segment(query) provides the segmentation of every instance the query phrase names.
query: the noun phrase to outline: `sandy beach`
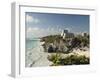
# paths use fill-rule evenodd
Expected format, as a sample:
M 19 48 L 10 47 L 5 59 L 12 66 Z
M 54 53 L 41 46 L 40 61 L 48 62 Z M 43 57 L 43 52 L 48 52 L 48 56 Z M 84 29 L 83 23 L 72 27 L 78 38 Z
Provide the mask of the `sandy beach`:
M 44 50 L 42 46 L 42 44 L 45 42 L 40 42 L 37 47 L 34 48 L 27 52 L 26 57 L 26 67 L 31 67 L 35 66 L 33 67 L 40 66 L 48 66 L 52 64 L 52 62 L 50 62 L 47 58 L 50 53 L 44 52 Z

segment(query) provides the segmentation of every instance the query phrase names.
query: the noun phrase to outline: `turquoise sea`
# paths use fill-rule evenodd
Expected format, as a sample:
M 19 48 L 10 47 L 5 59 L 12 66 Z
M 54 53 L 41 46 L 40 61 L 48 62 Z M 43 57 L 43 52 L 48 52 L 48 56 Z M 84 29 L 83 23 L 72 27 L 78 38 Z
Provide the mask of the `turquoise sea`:
M 26 40 L 26 49 L 27 51 L 32 49 L 39 45 L 40 40 L 38 39 L 34 39 L 30 40 Z
M 25 66 L 27 67 L 31 67 L 29 66 L 33 65 L 34 61 L 38 60 L 41 56 L 41 52 L 43 52 L 43 48 L 40 43 L 41 43 L 39 39 L 33 39 L 29 40 L 29 39 L 25 41 L 26 43 L 26 47 L 25 60 Z

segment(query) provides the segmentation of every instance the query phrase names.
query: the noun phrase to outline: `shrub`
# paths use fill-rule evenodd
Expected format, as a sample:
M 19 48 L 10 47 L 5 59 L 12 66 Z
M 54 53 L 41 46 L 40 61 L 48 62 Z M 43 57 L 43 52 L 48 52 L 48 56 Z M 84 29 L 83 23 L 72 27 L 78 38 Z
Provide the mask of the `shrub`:
M 59 53 L 57 54 L 53 54 L 50 56 L 48 56 L 48 60 L 52 61 L 54 63 L 51 65 L 56 65 L 54 66 L 60 65 L 60 63 L 61 59 L 60 61 L 61 57 Z
M 52 66 L 63 65 L 76 65 L 85 64 L 89 64 L 89 58 L 85 57 L 87 56 L 81 55 L 80 56 L 75 54 L 73 55 L 68 56 L 64 58 L 62 58 L 60 54 L 55 54 L 57 55 L 52 55 L 48 57 L 49 60 L 53 62 Z

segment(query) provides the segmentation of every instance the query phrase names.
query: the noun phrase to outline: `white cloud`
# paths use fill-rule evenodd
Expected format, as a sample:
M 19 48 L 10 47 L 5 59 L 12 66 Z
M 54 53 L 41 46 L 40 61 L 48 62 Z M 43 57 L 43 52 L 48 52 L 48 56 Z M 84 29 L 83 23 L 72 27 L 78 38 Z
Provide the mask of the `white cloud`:
M 58 27 L 52 27 L 54 26 L 50 27 L 50 26 L 47 28 L 41 28 L 43 27 L 39 28 L 38 26 L 29 26 L 31 27 L 27 27 L 27 31 L 26 35 L 27 33 L 27 38 L 36 38 L 43 37 L 49 35 L 53 35 L 60 34 L 61 33 L 63 29 L 62 28 L 57 26 Z M 66 29 L 70 31 L 70 29 L 66 27 L 65 29 Z M 71 32 L 72 32 L 72 31 L 71 30 Z
M 46 29 L 35 27 L 29 27 L 28 26 L 27 31 L 26 35 L 27 33 L 27 38 L 36 38 L 45 36 L 50 35 L 55 35 L 60 33 L 62 32 L 58 30 L 60 29 L 50 28 L 46 28 Z
M 32 16 L 26 15 L 26 21 L 28 22 L 32 22 L 33 20 Z
M 29 15 L 26 15 L 26 21 L 28 22 L 39 23 L 40 22 L 39 19 L 36 18 Z

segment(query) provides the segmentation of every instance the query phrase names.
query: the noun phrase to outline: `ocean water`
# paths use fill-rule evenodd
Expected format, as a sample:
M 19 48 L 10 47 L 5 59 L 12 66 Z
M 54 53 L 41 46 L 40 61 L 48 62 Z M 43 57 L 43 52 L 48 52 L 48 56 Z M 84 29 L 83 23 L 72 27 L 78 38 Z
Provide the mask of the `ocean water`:
M 40 52 L 44 50 L 41 50 L 41 45 L 39 44 L 41 43 L 39 39 L 34 39 L 32 40 L 26 40 L 26 47 L 25 60 L 25 65 L 26 67 L 30 67 L 31 64 L 35 61 L 40 58 L 41 54 L 42 53 Z
M 28 51 L 38 46 L 40 42 L 40 40 L 39 39 L 35 40 L 37 39 L 33 40 L 26 40 L 26 51 Z
M 25 60 L 25 67 L 37 67 L 44 66 L 48 66 L 52 64 L 52 62 L 51 62 L 47 59 L 48 55 L 48 53 L 43 51 L 45 50 L 44 49 L 42 45 L 44 42 L 40 42 L 40 40 L 38 39 L 34 39 L 36 40 L 26 40 L 26 47 Z

